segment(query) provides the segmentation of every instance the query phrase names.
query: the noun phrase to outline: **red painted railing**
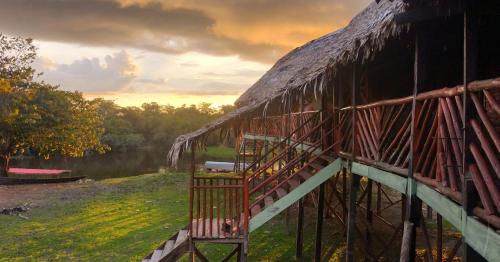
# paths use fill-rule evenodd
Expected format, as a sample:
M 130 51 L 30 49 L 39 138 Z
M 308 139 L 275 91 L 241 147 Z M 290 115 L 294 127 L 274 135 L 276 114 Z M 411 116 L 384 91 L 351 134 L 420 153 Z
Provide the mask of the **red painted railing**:
M 423 93 L 416 96 L 415 114 L 412 120 L 412 107 L 413 97 L 407 97 L 381 101 L 374 103 L 338 109 L 321 120 L 319 112 L 296 113 L 260 119 L 253 119 L 249 129 L 244 132 L 267 136 L 275 136 L 281 139 L 267 147 L 267 151 L 255 158 L 240 173 L 239 178 L 203 177 L 196 177 L 193 184 L 193 195 L 192 224 L 193 236 L 206 238 L 219 237 L 225 232 L 225 237 L 239 237 L 248 233 L 250 200 L 256 198 L 265 196 L 284 183 L 306 163 L 314 158 L 311 152 L 317 149 L 334 151 L 337 155 L 375 166 L 403 176 L 407 176 L 409 166 L 413 165 L 414 177 L 454 200 L 458 203 L 462 203 L 463 165 L 465 150 L 469 150 L 471 157 L 466 163 L 479 199 L 478 203 L 474 203 L 473 213 L 500 229 L 500 193 L 499 189 L 500 173 L 500 139 L 498 133 L 500 126 L 500 79 L 473 82 L 469 86 L 469 93 L 471 97 L 470 119 L 467 125 L 470 136 L 467 146 L 463 147 L 462 99 L 463 87 L 446 88 Z M 413 163 L 410 163 L 410 151 L 413 143 Z M 301 144 L 309 146 L 304 150 L 296 150 Z M 414 130 L 413 142 L 411 136 L 412 126 Z M 287 125 L 288 132 L 284 133 L 284 125 Z
M 334 150 L 341 156 L 352 158 L 354 146 L 354 154 L 357 160 L 405 176 L 409 172 L 411 143 L 414 143 L 414 173 L 416 179 L 435 188 L 460 204 L 462 200 L 462 172 L 464 153 L 462 119 L 463 111 L 462 99 L 463 87 L 437 89 L 416 96 L 416 105 L 415 118 L 412 123 L 412 97 L 387 100 L 369 104 L 342 108 L 334 112 L 334 122 L 339 124 L 334 128 Z M 500 139 L 498 133 L 500 126 L 500 88 L 499 79 L 494 80 L 476 81 L 469 86 L 470 95 L 472 100 L 471 117 L 468 124 L 471 136 L 466 149 L 470 151 L 472 157 L 467 163 L 480 203 L 476 203 L 475 213 L 495 225 L 499 225 L 500 201 L 499 183 L 500 179 Z M 279 121 L 277 116 L 273 121 L 279 123 L 285 122 L 290 115 L 283 115 Z M 356 131 L 352 132 L 353 111 L 356 113 L 355 123 Z M 412 124 L 415 128 L 414 141 L 410 137 Z M 354 133 L 355 141 L 351 140 Z
M 242 178 L 238 177 L 223 177 L 219 176 L 213 177 L 204 176 L 194 178 L 193 189 L 194 190 L 193 205 L 192 236 L 195 238 L 235 238 L 240 237 L 244 234 L 243 225 L 245 218 L 242 214 L 244 212 L 243 207 L 244 198 L 243 195 L 243 185 Z

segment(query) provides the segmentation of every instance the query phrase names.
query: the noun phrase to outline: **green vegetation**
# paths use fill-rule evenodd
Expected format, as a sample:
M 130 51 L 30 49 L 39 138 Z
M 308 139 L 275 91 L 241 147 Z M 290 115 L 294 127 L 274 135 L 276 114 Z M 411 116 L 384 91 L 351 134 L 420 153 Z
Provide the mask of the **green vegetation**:
M 0 261 L 137 261 L 186 224 L 188 219 L 187 185 L 188 175 L 184 173 L 167 173 L 125 178 L 104 180 L 92 186 L 72 190 L 87 191 L 88 198 L 62 203 L 60 199 L 68 195 L 51 194 L 47 201 L 50 205 L 33 209 L 27 214 L 30 218 L 26 220 L 13 216 L 0 216 L 1 233 L 0 238 Z M 283 214 L 250 235 L 250 261 L 293 261 L 295 223 L 292 218 L 287 228 Z M 341 255 L 343 251 L 339 234 L 333 232 L 332 226 L 327 223 L 325 230 L 325 247 L 340 246 L 338 250 L 332 249 L 331 254 Z M 307 220 L 305 231 L 305 260 L 310 261 L 313 254 L 314 218 Z M 205 245 L 200 250 L 210 258 L 217 258 L 229 251 L 230 247 L 218 245 Z
M 202 103 L 198 105 L 182 106 L 177 108 L 167 105 L 160 105 L 156 103 L 146 103 L 140 107 L 121 107 L 108 100 L 97 99 L 93 101 L 99 105 L 98 111 L 104 120 L 105 133 L 102 138 L 103 143 L 109 145 L 113 151 L 119 151 L 123 152 L 140 148 L 147 148 L 154 151 L 165 150 L 165 146 L 173 143 L 176 137 L 182 134 L 190 132 L 199 128 L 227 113 L 233 110 L 233 106 L 222 106 L 217 109 L 212 108 L 210 103 Z M 214 134 L 208 138 L 207 143 L 212 145 L 217 144 L 218 138 L 218 134 Z
M 209 157 L 217 159 L 230 159 L 234 158 L 235 154 L 235 150 L 233 147 L 219 146 L 207 146 L 205 151 L 201 153 L 206 157 Z
M 37 79 L 38 74 L 32 66 L 37 56 L 36 49 L 31 39 L 5 36 L 0 33 L 0 176 L 7 174 L 11 157 L 18 155 L 38 155 L 47 158 L 53 155 L 80 157 L 91 152 L 103 153 L 108 150 L 122 152 L 140 149 L 157 152 L 163 154 L 179 135 L 190 132 L 233 110 L 234 106 L 226 105 L 215 109 L 208 103 L 177 107 L 148 102 L 139 107 L 120 107 L 113 102 L 99 98 L 90 101 L 83 98 L 82 93 L 62 91 L 58 86 L 53 86 Z M 208 145 L 218 145 L 219 134 L 213 134 L 206 139 Z
M 57 86 L 52 86 L 34 79 L 36 75 L 32 65 L 36 56 L 36 49 L 30 39 L 12 38 L 0 34 L 0 176 L 6 176 L 11 156 L 29 150 L 46 158 L 56 153 L 66 156 L 80 157 L 88 150 L 103 152 L 106 148 L 101 142 L 101 136 L 104 131 L 102 119 L 96 110 L 96 102 L 83 99 L 82 93 L 61 91 Z

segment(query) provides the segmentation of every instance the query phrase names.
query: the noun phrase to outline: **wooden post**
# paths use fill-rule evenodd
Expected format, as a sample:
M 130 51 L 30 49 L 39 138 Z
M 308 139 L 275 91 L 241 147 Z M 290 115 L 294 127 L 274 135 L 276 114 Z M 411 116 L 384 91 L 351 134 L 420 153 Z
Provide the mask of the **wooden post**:
M 359 85 L 357 73 L 357 63 L 356 61 L 353 65 L 352 72 L 352 126 L 351 124 L 352 130 L 352 136 L 351 140 L 352 148 L 352 153 L 351 151 L 352 159 L 350 160 L 354 161 L 356 156 L 356 131 L 357 125 L 356 127 L 357 109 L 357 89 L 359 88 L 358 84 Z
M 296 237 L 296 257 L 297 259 L 301 259 L 303 255 L 303 235 L 304 213 L 304 203 L 302 198 L 298 202 L 297 222 Z M 299 118 L 299 126 L 302 125 L 303 99 L 303 97 L 302 92 L 299 97 L 299 105 L 300 109 Z M 303 149 L 303 143 L 301 143 L 301 153 Z M 302 159 L 301 163 L 301 167 L 303 166 L 304 162 Z M 298 137 L 302 137 L 302 133 L 299 133 Z
M 376 212 L 378 216 L 381 216 L 382 202 L 382 184 L 380 183 L 376 183 L 377 187 L 377 203 Z
M 357 196 L 360 186 L 360 176 L 357 175 L 351 172 L 351 179 L 349 197 L 348 221 L 347 226 L 347 242 L 346 261 L 350 262 L 354 261 L 354 255 L 355 235 L 356 227 L 355 223 L 356 219 L 356 206 Z
M 408 221 L 405 221 L 404 224 L 403 238 L 402 240 L 400 257 L 400 261 L 414 261 L 415 257 L 415 252 L 414 243 L 412 243 L 412 241 L 414 242 L 416 230 L 415 232 L 414 228 L 415 230 L 415 226 L 412 222 Z
M 319 188 L 318 201 L 317 218 L 316 227 L 315 254 L 315 260 L 316 262 L 320 262 L 321 260 L 322 237 L 322 231 L 324 214 L 323 213 L 324 209 L 324 205 L 325 183 L 322 183 Z
M 303 256 L 303 232 L 304 216 L 304 212 L 303 199 L 300 199 L 298 202 L 297 222 L 296 241 L 296 258 L 300 260 Z
M 194 248 L 195 250 L 194 242 L 192 238 L 193 230 L 193 212 L 194 190 L 194 178 L 196 170 L 195 157 L 196 146 L 194 141 L 192 141 L 191 146 L 191 175 L 190 179 L 189 204 L 189 257 L 189 261 L 195 261 Z
M 359 88 L 358 84 L 357 67 L 357 62 L 353 64 L 352 75 L 352 105 L 353 109 L 352 114 L 352 154 L 352 158 L 349 164 L 349 168 L 351 175 L 351 181 L 349 197 L 348 221 L 347 226 L 347 243 L 346 260 L 349 262 L 354 261 L 354 252 L 356 224 L 356 208 L 357 194 L 359 190 L 360 184 L 360 177 L 352 172 L 352 163 L 356 157 L 356 121 L 357 89 Z
M 437 261 L 441 262 L 442 261 L 443 253 L 442 245 L 443 241 L 442 236 L 442 219 L 441 215 L 437 213 L 437 230 L 436 247 L 437 257 Z
M 343 212 L 342 211 L 343 218 L 342 216 L 343 220 L 344 225 L 345 225 L 348 218 L 348 209 L 344 208 L 347 206 L 347 171 L 345 167 L 342 170 L 342 181 L 343 179 L 342 186 L 342 195 L 344 203 L 342 206 Z M 347 230 L 344 230 L 343 235 L 346 236 L 347 234 Z
M 416 149 L 416 144 L 420 141 L 415 141 L 416 125 L 417 116 L 419 112 L 416 97 L 418 94 L 424 87 L 425 72 L 424 49 L 423 42 L 424 44 L 423 29 L 421 25 L 417 25 L 415 34 L 414 61 L 414 81 L 412 105 L 410 135 L 410 150 L 409 155 L 408 178 L 407 199 L 406 211 L 407 215 L 404 225 L 404 229 L 401 250 L 401 256 L 400 261 L 415 261 L 416 251 L 416 227 L 419 226 L 420 214 L 420 202 L 416 195 L 416 182 L 413 176 L 414 174 L 414 167 L 418 158 L 415 151 Z
M 478 66 L 477 62 L 478 52 L 478 29 L 479 27 L 477 11 L 477 2 L 470 0 L 464 0 L 464 4 L 465 8 L 463 18 L 463 79 L 464 91 L 463 95 L 462 136 L 462 143 L 461 143 L 463 155 L 462 162 L 463 163 L 462 170 L 462 201 L 462 207 L 467 215 L 473 215 L 472 211 L 476 202 L 479 200 L 472 180 L 472 176 L 467 165 L 474 163 L 471 153 L 469 149 L 470 133 L 471 128 L 469 122 L 472 114 L 471 109 L 471 100 L 468 88 L 469 83 L 477 79 L 477 70 Z M 464 235 L 463 250 L 463 261 L 484 261 L 486 260 L 467 244 L 467 240 Z
M 370 226 L 372 226 L 373 222 L 372 205 L 372 192 L 373 180 L 369 179 L 366 188 L 367 193 L 366 214 L 366 219 Z M 366 236 L 365 243 L 366 249 L 369 253 L 370 252 L 371 248 L 371 234 L 369 228 L 367 228 L 366 231 Z M 365 261 L 369 260 L 368 254 L 365 258 Z

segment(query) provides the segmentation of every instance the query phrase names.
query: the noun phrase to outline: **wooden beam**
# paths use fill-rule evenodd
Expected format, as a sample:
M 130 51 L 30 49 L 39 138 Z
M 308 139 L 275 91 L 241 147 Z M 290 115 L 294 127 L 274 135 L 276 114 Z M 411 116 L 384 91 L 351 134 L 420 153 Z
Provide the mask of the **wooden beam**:
M 368 182 L 366 188 L 367 195 L 366 206 L 366 216 L 367 222 L 371 227 L 373 224 L 372 203 L 372 192 L 373 180 L 368 179 Z M 367 252 L 371 253 L 371 232 L 367 227 L 366 232 L 365 244 Z M 366 255 L 365 260 L 367 260 L 370 258 Z
M 355 174 L 351 172 L 351 179 L 349 197 L 348 221 L 347 232 L 347 242 L 346 261 L 350 262 L 354 261 L 354 248 L 355 244 L 356 224 L 355 226 L 356 220 L 356 206 L 357 195 L 360 188 L 360 176 Z
M 319 187 L 318 201 L 317 214 L 316 230 L 315 235 L 316 235 L 315 242 L 315 262 L 320 262 L 321 260 L 322 237 L 323 224 L 324 212 L 324 205 L 325 183 L 322 183 Z
M 196 170 L 196 156 L 195 154 L 196 150 L 196 146 L 195 142 L 192 142 L 191 147 L 191 170 L 189 199 L 189 224 L 188 228 L 190 233 L 189 234 L 189 261 L 195 261 L 195 257 L 194 253 L 195 247 L 192 237 L 193 210 L 194 202 L 193 204 L 194 198 L 194 178 Z
M 407 261 L 411 262 L 415 261 L 416 253 L 416 227 L 419 226 L 420 218 L 420 204 L 416 196 L 416 181 L 414 178 L 414 167 L 418 158 L 416 151 L 416 146 L 419 141 L 415 141 L 417 131 L 416 120 L 420 111 L 417 102 L 417 97 L 418 95 L 424 87 L 425 77 L 425 68 L 424 39 L 428 41 L 428 39 L 424 38 L 424 29 L 421 25 L 416 27 L 415 31 L 414 62 L 414 81 L 412 103 L 410 134 L 410 149 L 409 156 L 408 177 L 406 212 L 406 220 L 404 225 L 404 229 L 401 250 L 401 261 Z M 411 232 L 407 232 L 407 230 L 411 230 Z
M 300 199 L 298 202 L 297 222 L 296 237 L 296 255 L 295 255 L 297 259 L 301 259 L 303 256 L 303 237 L 304 227 L 303 229 L 304 221 L 304 206 L 303 199 Z
M 474 163 L 469 147 L 471 135 L 471 127 L 468 123 L 472 116 L 472 105 L 470 95 L 468 88 L 470 82 L 477 79 L 478 57 L 478 50 L 479 24 L 477 10 L 477 1 L 465 0 L 465 10 L 463 14 L 463 82 L 464 90 L 463 94 L 462 137 L 462 148 L 463 152 L 462 165 L 462 194 L 462 206 L 464 213 L 470 216 L 473 214 L 473 209 L 478 201 L 478 195 L 472 180 L 472 176 L 469 170 L 469 165 Z M 462 246 L 463 248 L 463 261 L 485 261 L 469 244 L 466 238 Z

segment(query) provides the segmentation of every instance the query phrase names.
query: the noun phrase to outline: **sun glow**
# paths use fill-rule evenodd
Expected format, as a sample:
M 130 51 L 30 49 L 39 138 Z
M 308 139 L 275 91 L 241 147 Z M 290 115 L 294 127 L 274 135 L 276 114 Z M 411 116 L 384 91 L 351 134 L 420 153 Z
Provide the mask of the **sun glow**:
M 197 105 L 203 102 L 211 103 L 213 107 L 218 107 L 222 105 L 232 105 L 239 95 L 208 95 L 204 96 L 188 95 L 171 95 L 163 93 L 149 93 L 145 94 L 129 93 L 98 93 L 94 94 L 83 94 L 86 99 L 102 98 L 113 101 L 120 106 L 140 106 L 144 103 L 148 103 L 155 102 L 162 105 L 169 105 L 177 107 L 184 105 Z

